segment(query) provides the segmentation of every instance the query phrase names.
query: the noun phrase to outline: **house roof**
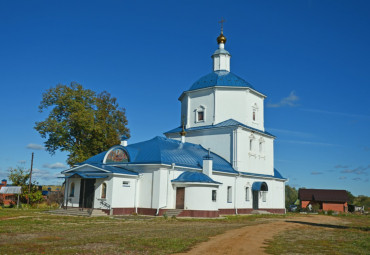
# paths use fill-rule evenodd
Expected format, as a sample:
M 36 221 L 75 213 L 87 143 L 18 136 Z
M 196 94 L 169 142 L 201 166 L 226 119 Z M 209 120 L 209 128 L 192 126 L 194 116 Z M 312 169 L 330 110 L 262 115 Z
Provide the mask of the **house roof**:
M 0 194 L 21 194 L 21 191 L 22 187 L 20 186 L 8 186 L 4 187 L 1 187 L 0 192 Z
M 203 88 L 219 86 L 228 87 L 248 87 L 253 89 L 253 86 L 247 82 L 245 80 L 230 72 L 222 70 L 218 71 L 215 71 L 208 74 L 204 76 L 199 79 L 192 85 L 188 91 L 196 90 L 199 89 Z
M 320 189 L 299 189 L 298 194 L 298 198 L 302 201 L 309 201 L 330 202 L 345 202 L 349 201 L 348 195 L 346 190 L 340 190 Z
M 208 154 L 208 150 L 199 145 L 188 143 L 182 143 L 179 141 L 157 136 L 150 140 L 129 145 L 121 148 L 128 152 L 130 160 L 130 162 L 123 164 L 167 164 L 171 165 L 173 163 L 180 166 L 202 169 L 203 165 L 203 157 Z M 213 157 L 213 170 L 222 172 L 233 173 L 238 173 L 233 168 L 230 163 L 218 155 L 211 152 L 211 157 Z M 104 152 L 92 157 L 81 164 L 92 164 L 101 167 L 108 167 L 110 166 L 102 163 L 107 152 Z M 117 165 L 121 163 L 111 163 Z
M 198 172 L 193 172 L 187 171 L 189 172 L 184 172 L 175 179 L 170 181 L 173 182 L 187 182 L 206 183 L 223 184 L 215 181 L 208 176 L 202 173 Z
M 254 131 L 258 133 L 264 134 L 271 137 L 275 137 L 275 136 L 268 132 L 257 129 L 244 124 L 233 119 L 229 119 L 227 120 L 214 125 L 210 125 L 194 127 L 186 129 L 184 130 L 186 131 L 190 131 L 206 129 L 224 127 L 230 127 L 239 126 L 244 127 L 252 131 Z M 176 128 L 166 132 L 163 134 L 177 133 L 181 131 L 182 131 L 182 126 Z

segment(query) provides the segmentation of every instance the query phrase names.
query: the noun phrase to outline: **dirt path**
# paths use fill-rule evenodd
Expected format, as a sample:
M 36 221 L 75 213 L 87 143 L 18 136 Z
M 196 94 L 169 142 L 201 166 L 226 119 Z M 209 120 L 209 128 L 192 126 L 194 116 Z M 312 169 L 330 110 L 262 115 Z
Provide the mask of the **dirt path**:
M 225 254 L 266 254 L 264 251 L 265 241 L 273 238 L 273 236 L 288 229 L 302 227 L 307 227 L 308 224 L 303 223 L 328 224 L 334 224 L 341 220 L 337 218 L 320 215 L 311 215 L 313 216 L 298 217 L 294 217 L 282 219 L 275 219 L 270 222 L 241 228 L 228 231 L 223 234 L 210 238 L 210 240 L 199 244 L 188 252 L 183 254 L 193 255 L 196 254 L 210 254 L 214 255 Z

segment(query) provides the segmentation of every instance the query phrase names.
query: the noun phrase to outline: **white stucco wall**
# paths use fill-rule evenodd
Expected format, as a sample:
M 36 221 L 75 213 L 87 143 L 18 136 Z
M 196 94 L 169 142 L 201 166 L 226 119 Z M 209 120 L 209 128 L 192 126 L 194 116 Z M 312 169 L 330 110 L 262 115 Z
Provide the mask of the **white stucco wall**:
M 187 106 L 183 106 L 182 109 L 186 108 L 187 114 L 186 112 L 187 119 L 186 128 L 201 126 L 210 125 L 214 122 L 214 100 L 213 89 L 211 88 L 202 90 L 189 92 L 181 101 L 187 101 Z M 204 121 L 197 121 L 197 111 L 204 111 Z
M 236 146 L 234 149 L 236 153 L 237 169 L 239 171 L 261 174 L 273 175 L 274 163 L 274 150 L 273 146 L 274 140 L 273 138 L 258 134 L 242 128 L 238 128 L 237 133 Z M 250 139 L 252 139 L 252 150 L 250 150 Z M 262 149 L 261 152 L 259 147 L 262 140 Z
M 211 186 L 204 186 L 198 185 L 200 186 L 185 186 L 185 199 L 184 208 L 187 210 L 218 210 L 217 202 L 213 202 L 212 199 L 212 190 L 218 190 L 217 187 Z

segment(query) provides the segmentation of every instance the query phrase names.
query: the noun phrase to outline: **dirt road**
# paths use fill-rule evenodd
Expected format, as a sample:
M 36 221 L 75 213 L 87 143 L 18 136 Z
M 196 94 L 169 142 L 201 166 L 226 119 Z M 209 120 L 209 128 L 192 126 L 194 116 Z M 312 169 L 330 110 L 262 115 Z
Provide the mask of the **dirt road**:
M 228 231 L 223 234 L 210 238 L 210 240 L 199 244 L 188 252 L 183 254 L 193 255 L 198 254 L 210 254 L 214 255 L 227 254 L 266 254 L 264 251 L 264 244 L 268 239 L 272 239 L 274 235 L 291 228 L 300 228 L 307 227 L 305 223 L 328 224 L 338 223 L 339 219 L 332 217 L 320 215 L 313 215 L 311 216 L 286 218 L 282 219 L 274 219 L 265 223 L 241 228 Z

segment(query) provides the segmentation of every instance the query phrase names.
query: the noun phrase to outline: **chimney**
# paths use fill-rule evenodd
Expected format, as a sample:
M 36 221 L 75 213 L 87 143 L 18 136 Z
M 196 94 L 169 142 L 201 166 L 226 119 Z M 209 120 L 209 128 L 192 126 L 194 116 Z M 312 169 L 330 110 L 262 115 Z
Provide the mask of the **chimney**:
M 121 141 L 120 145 L 121 145 L 125 147 L 127 146 L 127 143 L 128 137 L 124 135 L 121 136 Z
M 203 173 L 208 176 L 211 177 L 212 177 L 213 160 L 213 159 L 210 155 L 210 149 L 208 149 L 208 155 L 203 157 Z

